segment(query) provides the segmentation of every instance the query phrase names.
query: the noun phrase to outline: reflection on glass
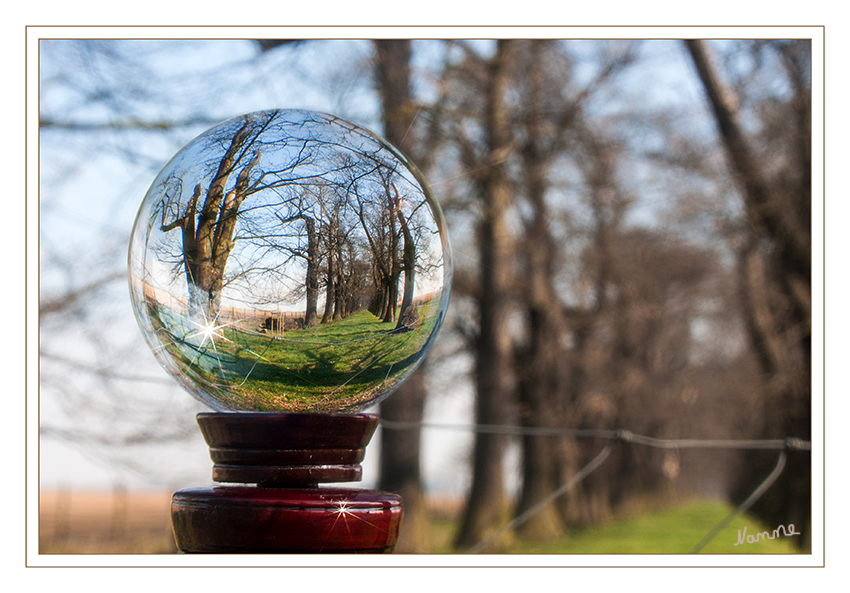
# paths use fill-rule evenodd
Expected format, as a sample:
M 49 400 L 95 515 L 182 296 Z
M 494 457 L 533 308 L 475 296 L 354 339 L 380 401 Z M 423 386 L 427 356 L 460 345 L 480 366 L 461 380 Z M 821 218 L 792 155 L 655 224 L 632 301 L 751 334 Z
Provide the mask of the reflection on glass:
M 360 410 L 387 395 L 415 369 L 436 334 L 447 307 L 451 272 L 442 214 L 418 171 L 402 154 L 366 130 L 330 115 L 303 111 L 277 110 L 249 114 L 226 122 L 206 132 L 184 147 L 161 171 L 145 197 L 136 220 L 129 252 L 129 279 L 134 310 L 145 337 L 162 366 L 195 397 L 215 409 L 290 412 L 350 412 Z

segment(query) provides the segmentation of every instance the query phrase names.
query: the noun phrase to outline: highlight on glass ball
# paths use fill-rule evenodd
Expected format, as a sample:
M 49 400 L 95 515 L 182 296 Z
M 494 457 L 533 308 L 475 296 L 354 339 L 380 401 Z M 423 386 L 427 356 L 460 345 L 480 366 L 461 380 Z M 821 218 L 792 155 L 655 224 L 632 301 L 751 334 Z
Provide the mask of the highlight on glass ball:
M 133 307 L 144 336 L 161 365 L 196 398 L 218 411 L 349 413 L 365 409 L 390 393 L 415 370 L 435 337 L 447 309 L 451 275 L 449 252 L 442 214 L 419 171 L 400 152 L 370 132 L 332 115 L 296 110 L 262 111 L 231 119 L 200 135 L 177 153 L 154 180 L 137 215 L 129 250 L 129 281 Z

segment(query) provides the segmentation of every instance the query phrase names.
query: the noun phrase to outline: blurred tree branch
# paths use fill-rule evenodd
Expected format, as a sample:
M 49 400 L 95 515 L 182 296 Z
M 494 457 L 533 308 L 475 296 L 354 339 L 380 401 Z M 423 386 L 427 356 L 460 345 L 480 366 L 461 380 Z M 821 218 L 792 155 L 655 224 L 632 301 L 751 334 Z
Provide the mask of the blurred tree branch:
M 83 301 L 101 289 L 112 284 L 116 281 L 126 279 L 126 272 L 122 270 L 113 272 L 103 277 L 90 280 L 83 286 L 79 288 L 71 290 L 59 296 L 53 297 L 39 303 L 39 317 L 43 320 L 49 316 L 64 312 L 77 306 Z
M 40 117 L 39 122 L 39 129 L 47 131 L 56 130 L 86 133 L 94 132 L 133 131 L 141 131 L 160 132 L 177 128 L 204 126 L 210 126 L 220 123 L 220 119 L 203 116 L 197 116 L 179 120 L 160 120 L 122 119 L 110 121 L 94 121 L 90 122 L 65 120 Z

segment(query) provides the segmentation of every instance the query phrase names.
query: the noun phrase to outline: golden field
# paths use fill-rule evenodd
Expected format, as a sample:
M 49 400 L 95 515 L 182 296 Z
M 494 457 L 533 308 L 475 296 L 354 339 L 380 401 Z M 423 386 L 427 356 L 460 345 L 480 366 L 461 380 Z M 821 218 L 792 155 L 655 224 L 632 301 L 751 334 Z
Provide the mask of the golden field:
M 177 553 L 170 523 L 170 492 L 129 492 L 121 490 L 98 492 L 59 490 L 55 491 L 41 491 L 39 495 L 39 552 L 43 554 L 158 554 Z

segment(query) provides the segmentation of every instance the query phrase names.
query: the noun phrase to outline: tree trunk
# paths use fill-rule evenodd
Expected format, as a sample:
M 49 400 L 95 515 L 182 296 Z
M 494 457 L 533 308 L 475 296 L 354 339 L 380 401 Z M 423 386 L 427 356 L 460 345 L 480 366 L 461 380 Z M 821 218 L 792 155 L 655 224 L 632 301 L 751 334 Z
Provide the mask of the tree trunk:
M 308 239 L 307 260 L 305 287 L 306 296 L 305 327 L 315 327 L 317 320 L 317 309 L 319 285 L 319 281 L 318 266 L 319 262 L 318 247 L 318 240 L 315 230 L 315 221 L 311 218 L 305 215 L 304 220 Z
M 557 356 L 547 356 L 547 351 L 554 354 L 549 332 L 539 327 L 533 330 L 538 334 L 532 337 L 533 343 L 526 355 L 528 359 L 521 367 L 521 378 L 519 382 L 519 411 L 520 422 L 523 426 L 561 428 L 559 407 L 555 399 L 563 395 L 562 387 L 556 379 L 556 370 L 552 364 Z M 527 511 L 551 494 L 560 485 L 557 480 L 561 474 L 558 465 L 563 461 L 558 439 L 551 436 L 527 435 L 522 437 L 522 488 L 516 512 L 517 516 Z M 550 504 L 543 507 L 517 529 L 517 534 L 527 540 L 544 541 L 554 539 L 563 534 L 563 525 L 557 504 Z M 537 320 L 535 325 L 539 325 L 546 317 L 531 313 Z
M 334 292 L 333 315 L 333 321 L 338 321 L 344 318 L 344 305 L 345 289 L 341 258 L 337 258 L 336 272 L 334 276 Z
M 196 296 L 203 299 L 201 303 L 204 314 L 213 319 L 217 314 L 220 295 L 215 292 L 216 285 L 220 286 L 222 282 L 223 266 L 222 258 L 216 256 L 217 242 L 223 240 L 232 241 L 232 237 L 226 238 L 218 229 L 226 182 L 236 163 L 238 154 L 249 134 L 249 123 L 248 119 L 234 136 L 225 154 L 219 163 L 218 169 L 206 193 L 206 198 L 198 217 L 195 246 L 196 250 L 195 267 L 193 281 L 197 290 Z
M 408 308 L 412 305 L 415 286 L 415 275 L 416 253 L 415 242 L 406 219 L 401 209 L 397 205 L 396 210 L 397 216 L 402 230 L 403 240 L 403 250 L 402 267 L 404 275 L 404 287 L 402 301 L 399 309 L 396 329 L 401 329 L 407 321 L 406 316 Z
M 199 213 L 197 207 L 201 192 L 200 184 L 195 187 L 184 216 L 166 224 L 164 220 L 160 230 L 167 232 L 179 226 L 182 230 L 184 264 L 189 292 L 189 306 L 191 311 L 208 319 L 213 319 L 218 315 L 227 261 L 235 243 L 235 231 L 239 209 L 247 194 L 250 173 L 260 159 L 259 151 L 255 150 L 252 160 L 241 169 L 234 188 L 225 196 L 225 188 L 229 177 L 245 153 L 250 135 L 250 120 L 246 119 L 241 128 L 236 132 L 218 166 L 217 171 L 206 192 L 206 197 Z
M 565 333 L 558 293 L 553 285 L 556 249 L 549 224 L 550 215 L 545 199 L 549 151 L 544 148 L 542 92 L 542 50 L 546 41 L 531 41 L 528 60 L 525 128 L 526 136 L 521 152 L 527 199 L 532 211 L 532 220 L 527 229 L 523 246 L 524 264 L 523 294 L 529 337 L 528 349 L 518 362 L 520 421 L 523 425 L 533 427 L 564 427 L 561 400 L 565 396 L 563 368 L 566 356 L 561 345 L 561 336 Z M 559 465 L 562 460 L 558 450 L 559 443 L 554 437 L 529 435 L 522 438 L 522 463 L 523 485 L 516 513 L 520 515 L 543 500 L 558 487 Z M 542 508 L 518 528 L 517 533 L 527 540 L 553 540 L 564 532 L 557 505 L 551 504 Z M 557 146 L 550 137 L 548 146 Z
M 322 325 L 332 321 L 333 316 L 334 304 L 336 300 L 335 283 L 336 276 L 335 263 L 335 248 L 332 244 L 328 246 L 327 261 L 326 290 L 326 298 L 323 316 L 321 320 Z
M 721 80 L 704 43 L 696 40 L 685 41 L 709 102 L 731 167 L 742 190 L 748 228 L 745 248 L 740 255 L 741 291 L 745 323 L 766 380 L 765 433 L 766 438 L 797 437 L 808 441 L 811 437 L 811 231 L 810 96 L 792 69 L 788 72 L 795 92 L 796 134 L 799 176 L 797 185 L 777 187 L 769 184 L 742 131 L 730 93 Z M 800 525 L 799 546 L 808 539 L 811 517 L 811 457 L 807 454 L 792 454 L 784 471 L 774 486 L 752 508 L 753 512 L 774 523 Z M 764 473 L 768 473 L 774 461 L 763 455 L 758 468 L 742 480 L 735 495 L 745 497 Z M 756 246 L 769 253 L 766 263 L 756 254 Z M 782 199 L 781 191 L 787 192 L 786 199 Z
M 565 331 L 559 313 L 558 298 L 551 284 L 552 280 L 547 242 L 548 236 L 542 228 L 528 247 L 531 251 L 526 266 L 527 311 L 529 335 L 529 346 L 519 365 L 519 389 L 520 421 L 524 426 L 557 428 L 566 426 L 564 399 L 566 395 L 565 374 L 565 363 L 568 359 L 561 346 L 561 337 Z M 522 438 L 522 460 L 523 484 L 517 511 L 517 516 L 533 507 L 559 487 L 557 480 L 562 473 L 559 464 L 566 461 L 555 437 L 529 435 Z M 551 504 L 544 507 L 518 529 L 518 534 L 527 539 L 538 540 L 553 539 L 563 534 L 563 526 L 557 505 Z
M 490 65 L 485 124 L 489 159 L 489 168 L 480 185 L 483 211 L 478 231 L 480 287 L 478 297 L 480 327 L 476 351 L 475 385 L 476 389 L 475 424 L 506 424 L 509 420 L 513 386 L 511 373 L 512 343 L 507 327 L 511 270 L 510 262 L 511 242 L 505 217 L 513 199 L 506 162 L 511 150 L 511 140 L 505 94 L 508 83 L 513 41 L 500 40 L 497 46 L 497 53 Z M 477 433 L 474 444 L 472 485 L 466 504 L 461 526 L 455 541 L 456 547 L 464 548 L 476 544 L 504 521 L 506 510 L 503 459 L 507 442 L 505 435 Z
M 401 265 L 397 254 L 398 248 L 398 233 L 394 223 L 394 217 L 390 217 L 390 237 L 389 260 L 388 264 L 389 274 L 388 282 L 386 287 L 387 297 L 387 307 L 382 321 L 386 323 L 394 323 L 396 319 L 396 312 L 398 304 L 398 286 L 401 273 Z
M 431 541 L 425 496 L 421 475 L 421 429 L 417 426 L 400 430 L 382 430 L 379 488 L 402 496 L 404 503 L 404 520 L 396 549 L 396 553 L 423 553 L 430 549 Z M 383 419 L 417 424 L 422 422 L 427 396 L 427 387 L 425 381 L 427 360 L 413 373 L 391 397 L 381 402 L 379 411 Z

